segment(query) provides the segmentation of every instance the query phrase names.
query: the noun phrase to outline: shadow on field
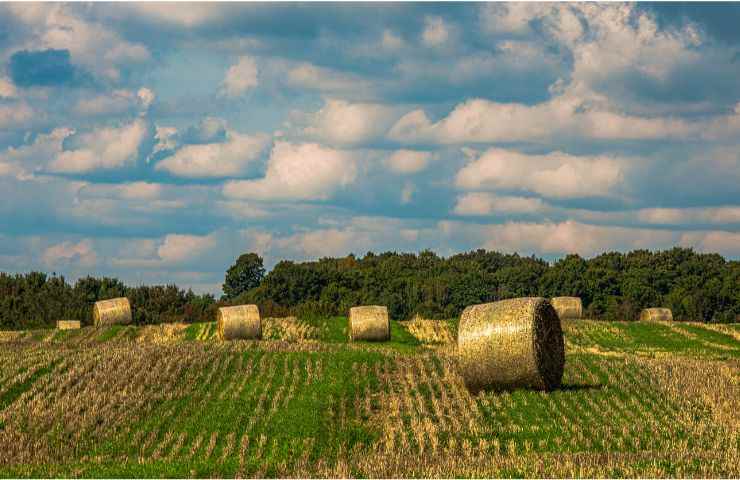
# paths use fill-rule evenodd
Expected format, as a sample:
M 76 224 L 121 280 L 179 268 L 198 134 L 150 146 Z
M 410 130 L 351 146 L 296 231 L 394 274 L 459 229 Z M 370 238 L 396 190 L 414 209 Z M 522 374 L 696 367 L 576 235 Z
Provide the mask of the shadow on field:
M 599 390 L 603 389 L 604 385 L 602 384 L 593 384 L 576 383 L 572 384 L 563 384 L 558 388 L 553 391 L 584 391 Z

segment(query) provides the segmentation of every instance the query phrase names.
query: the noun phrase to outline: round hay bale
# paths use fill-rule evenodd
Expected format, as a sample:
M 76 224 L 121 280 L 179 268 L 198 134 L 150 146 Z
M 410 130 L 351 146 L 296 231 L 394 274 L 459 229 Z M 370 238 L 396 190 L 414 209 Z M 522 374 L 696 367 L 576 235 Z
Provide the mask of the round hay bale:
M 57 320 L 57 330 L 64 330 L 81 329 L 81 322 L 78 320 Z
M 238 339 L 262 339 L 262 324 L 259 311 L 257 305 L 249 304 L 251 305 L 242 305 L 219 308 L 217 314 L 217 330 L 219 339 L 223 341 Z
M 93 318 L 95 326 L 105 326 L 118 324 L 123 325 L 132 323 L 132 315 L 129 300 L 124 297 L 99 301 L 95 303 L 93 310 Z
M 578 297 L 555 297 L 550 300 L 553 307 L 561 320 L 564 319 L 580 319 L 582 316 L 582 300 Z
M 383 306 L 358 306 L 350 308 L 349 315 L 349 331 L 350 341 L 362 340 L 363 341 L 386 341 L 390 340 L 390 322 L 387 307 Z
M 554 390 L 561 384 L 565 360 L 564 340 L 558 315 L 547 298 L 528 297 L 470 306 L 462 312 L 458 329 L 458 354 L 460 369 L 466 385 L 472 391 L 487 389 L 509 389 L 519 387 L 526 387 L 543 390 Z
M 672 321 L 673 319 L 671 310 L 667 308 L 646 308 L 641 311 L 639 318 L 640 321 Z

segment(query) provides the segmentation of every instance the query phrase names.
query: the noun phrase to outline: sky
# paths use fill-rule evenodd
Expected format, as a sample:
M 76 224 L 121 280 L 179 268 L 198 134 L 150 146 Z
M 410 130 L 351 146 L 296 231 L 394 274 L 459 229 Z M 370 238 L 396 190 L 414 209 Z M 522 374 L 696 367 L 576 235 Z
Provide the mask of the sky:
M 740 253 L 740 4 L 452 3 L 313 4 L 215 3 L 1 3 L 0 20 L 0 272 L 44 271 L 69 277 L 113 275 L 132 285 L 172 283 L 197 291 L 219 294 L 225 271 L 240 253 L 256 251 L 270 268 L 281 259 L 301 260 L 388 250 L 417 252 L 428 248 L 443 256 L 479 248 L 557 259 L 571 252 L 590 257 L 603 252 L 684 246 L 737 259 Z

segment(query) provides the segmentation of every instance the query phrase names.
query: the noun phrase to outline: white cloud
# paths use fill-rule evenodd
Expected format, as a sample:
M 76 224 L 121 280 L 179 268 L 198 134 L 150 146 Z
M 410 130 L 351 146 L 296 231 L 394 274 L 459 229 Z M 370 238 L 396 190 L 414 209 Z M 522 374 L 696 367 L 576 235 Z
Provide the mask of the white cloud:
M 357 174 L 357 165 L 353 157 L 346 152 L 325 147 L 315 143 L 293 144 L 286 142 L 276 142 L 272 151 L 264 178 L 256 180 L 230 181 L 225 184 L 223 191 L 226 196 L 235 198 L 309 200 L 323 200 L 328 198 L 337 190 L 354 182 Z
M 164 263 L 175 264 L 189 261 L 206 253 L 216 245 L 216 238 L 213 234 L 204 236 L 174 234 L 170 234 L 165 236 L 163 243 L 158 247 L 157 252 L 158 256 Z
M 701 207 L 687 208 L 654 208 L 642 209 L 637 212 L 637 219 L 641 222 L 659 225 L 705 224 L 740 224 L 740 207 L 736 206 L 726 206 L 724 207 L 711 207 L 705 208 Z
M 84 173 L 99 169 L 109 169 L 120 168 L 136 162 L 140 145 L 146 138 L 148 131 L 146 123 L 142 120 L 135 120 L 130 124 L 119 127 L 102 127 L 80 135 L 77 139 L 80 147 L 72 150 L 67 150 L 59 153 L 49 166 L 51 171 L 61 173 Z
M 0 171 L 5 171 L 5 175 L 11 174 L 22 179 L 33 175 L 33 173 L 40 170 L 57 155 L 62 152 L 62 147 L 64 139 L 74 131 L 67 128 L 58 128 L 47 134 L 38 134 L 32 143 L 16 147 L 8 147 L 4 152 L 0 153 Z
M 248 135 L 229 130 L 226 135 L 226 141 L 222 143 L 215 143 L 188 145 L 181 148 L 172 155 L 159 162 L 156 166 L 156 170 L 163 170 L 177 176 L 189 178 L 214 178 L 240 176 L 256 161 L 269 143 L 269 136 L 262 134 Z
M 89 239 L 85 239 L 77 243 L 73 243 L 68 241 L 54 245 L 45 249 L 42 255 L 42 261 L 46 266 L 50 268 L 61 265 L 78 265 L 82 267 L 93 267 L 97 262 L 97 255 Z
M 495 214 L 505 215 L 510 214 L 529 214 L 540 213 L 548 210 L 548 206 L 539 198 L 516 197 L 510 196 L 499 196 L 485 192 L 471 192 L 458 197 L 453 211 L 455 214 L 469 216 L 479 216 Z
M 386 28 L 383 33 L 381 41 L 381 45 L 384 50 L 392 51 L 396 51 L 402 48 L 404 45 L 403 39 L 392 31 Z
M 142 88 L 136 93 L 129 90 L 114 90 L 109 93 L 95 96 L 90 98 L 82 98 L 76 103 L 75 110 L 80 114 L 89 116 L 98 115 L 112 115 L 128 113 L 137 108 L 147 109 L 154 99 L 154 94 L 148 89 Z
M 9 104 L 0 104 L 0 128 L 6 128 L 11 130 L 20 128 L 28 124 L 31 119 L 34 118 L 34 110 L 29 105 L 24 102 L 16 102 Z
M 368 88 L 368 82 L 360 77 L 331 69 L 317 66 L 309 63 L 303 63 L 288 70 L 286 81 L 290 86 L 315 90 L 323 92 L 344 92 L 361 91 Z
M 232 65 L 227 71 L 222 86 L 222 93 L 227 96 L 232 97 L 239 96 L 258 85 L 258 68 L 254 59 L 248 56 L 240 56 L 236 64 Z
M 535 2 L 521 2 L 497 3 L 487 3 L 481 4 L 480 16 L 481 26 L 484 31 L 491 34 L 519 34 L 528 33 L 530 29 L 529 25 L 530 21 L 541 16 L 552 8 L 547 4 L 543 4 Z
M 459 171 L 456 177 L 456 185 L 461 188 L 470 190 L 499 189 L 525 190 L 553 198 L 567 198 L 611 195 L 622 185 L 628 161 L 605 156 L 587 157 L 572 156 L 561 152 L 555 152 L 545 155 L 527 155 L 515 151 L 492 148 L 487 151 L 479 158 L 469 163 Z
M 740 257 L 740 233 L 736 232 L 718 231 L 711 231 L 707 232 L 692 232 L 683 234 L 679 243 L 686 247 L 692 247 L 702 252 L 711 253 L 719 253 L 724 256 L 729 257 Z
M 0 77 L 0 98 L 13 98 L 17 96 L 17 90 L 15 86 L 9 78 L 4 77 Z
M 426 46 L 433 47 L 437 47 L 442 45 L 447 42 L 449 35 L 449 30 L 444 20 L 440 17 L 430 16 L 425 18 L 425 27 L 422 33 L 422 41 Z
M 574 89 L 550 100 L 533 106 L 516 103 L 502 103 L 481 99 L 473 99 L 457 105 L 449 115 L 433 124 L 423 110 L 415 110 L 405 115 L 394 125 L 389 134 L 390 138 L 400 141 L 415 143 L 425 142 L 447 144 L 477 142 L 545 141 L 564 138 L 587 138 L 600 140 L 674 138 L 684 139 L 696 131 L 696 127 L 681 119 L 637 117 L 591 105 Z
M 149 108 L 155 99 L 155 95 L 153 91 L 149 88 L 141 87 L 137 92 L 137 96 L 141 102 L 142 106 L 145 110 Z
M 517 252 L 521 254 L 541 254 L 561 255 L 569 253 L 577 253 L 583 256 L 591 256 L 611 250 L 621 250 L 667 248 L 676 244 L 680 237 L 679 233 L 665 230 L 591 225 L 569 220 L 558 223 L 547 222 L 543 223 L 511 222 L 493 225 L 478 225 L 448 221 L 440 222 L 440 231 L 448 237 L 461 237 L 468 241 L 477 238 L 481 248 L 505 252 Z
M 364 142 L 380 137 L 386 133 L 395 119 L 399 118 L 395 109 L 381 104 L 363 103 L 351 103 L 343 100 L 333 99 L 327 99 L 323 107 L 315 113 L 307 116 L 309 124 L 303 131 L 308 135 L 332 144 L 346 145 Z
M 152 58 L 144 45 L 123 40 L 115 31 L 101 24 L 84 20 L 74 13 L 75 6 L 63 4 L 47 4 L 32 8 L 27 5 L 9 4 L 8 8 L 16 18 L 30 27 L 32 37 L 24 47 L 34 50 L 47 49 L 68 49 L 77 64 L 81 64 L 91 71 L 114 82 L 120 80 L 121 73 L 119 67 L 148 61 Z
M 402 149 L 395 152 L 384 160 L 385 165 L 391 170 L 396 173 L 403 174 L 411 174 L 419 172 L 426 169 L 432 156 L 433 155 L 429 152 Z

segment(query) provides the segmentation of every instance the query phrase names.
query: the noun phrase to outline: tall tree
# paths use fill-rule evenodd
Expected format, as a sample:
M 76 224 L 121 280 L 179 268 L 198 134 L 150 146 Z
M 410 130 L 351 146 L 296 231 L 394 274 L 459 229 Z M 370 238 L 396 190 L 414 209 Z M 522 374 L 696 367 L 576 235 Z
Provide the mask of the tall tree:
M 226 299 L 233 299 L 242 293 L 258 286 L 264 277 L 265 271 L 263 264 L 263 259 L 255 253 L 247 253 L 242 255 L 237 259 L 236 263 L 227 270 L 224 283 L 222 288 Z

